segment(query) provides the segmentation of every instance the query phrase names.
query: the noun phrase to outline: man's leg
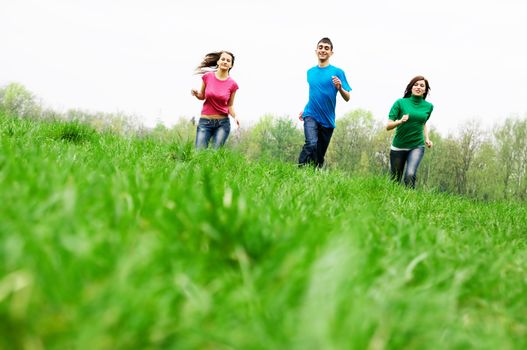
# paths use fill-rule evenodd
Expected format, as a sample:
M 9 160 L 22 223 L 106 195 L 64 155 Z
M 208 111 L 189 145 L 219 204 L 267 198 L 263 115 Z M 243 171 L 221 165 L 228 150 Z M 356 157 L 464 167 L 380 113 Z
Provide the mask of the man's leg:
M 303 165 L 316 163 L 316 157 L 318 138 L 318 130 L 319 126 L 317 122 L 311 117 L 304 117 L 304 127 L 305 143 L 300 153 L 298 161 L 299 165 Z
M 326 128 L 319 125 L 318 133 L 317 154 L 316 163 L 318 168 L 322 168 L 324 163 L 325 155 L 329 145 L 334 129 L 332 128 Z

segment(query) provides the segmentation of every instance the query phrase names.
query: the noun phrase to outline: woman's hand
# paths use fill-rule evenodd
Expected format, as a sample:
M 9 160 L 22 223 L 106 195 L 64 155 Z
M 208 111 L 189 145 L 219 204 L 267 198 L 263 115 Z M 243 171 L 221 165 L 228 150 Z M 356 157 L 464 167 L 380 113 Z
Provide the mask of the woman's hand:
M 386 127 L 386 130 L 391 130 L 406 122 L 409 118 L 409 116 L 410 115 L 406 114 L 399 119 L 395 121 L 391 120 L 388 120 Z

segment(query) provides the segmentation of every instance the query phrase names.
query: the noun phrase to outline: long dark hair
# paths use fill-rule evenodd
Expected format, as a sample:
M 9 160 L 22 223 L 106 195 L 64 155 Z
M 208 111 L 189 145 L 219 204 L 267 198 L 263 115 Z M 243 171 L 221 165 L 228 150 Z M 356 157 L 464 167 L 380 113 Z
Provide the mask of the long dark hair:
M 229 68 L 229 73 L 230 71 L 234 65 L 235 57 L 231 52 L 222 50 L 223 51 L 213 52 L 206 54 L 202 62 L 197 66 L 195 70 L 195 74 L 203 74 L 209 70 L 205 69 L 206 68 L 211 68 L 215 69 L 219 66 L 218 65 L 217 63 L 223 53 L 225 53 L 231 56 L 232 60 L 232 64 L 230 70 Z
M 424 80 L 426 89 L 424 94 L 423 95 L 423 99 L 427 99 L 426 98 L 428 94 L 429 90 L 431 90 L 428 80 L 422 76 L 415 76 L 409 83 L 406 87 L 403 98 L 409 98 L 412 94 L 412 88 L 415 83 L 420 80 Z

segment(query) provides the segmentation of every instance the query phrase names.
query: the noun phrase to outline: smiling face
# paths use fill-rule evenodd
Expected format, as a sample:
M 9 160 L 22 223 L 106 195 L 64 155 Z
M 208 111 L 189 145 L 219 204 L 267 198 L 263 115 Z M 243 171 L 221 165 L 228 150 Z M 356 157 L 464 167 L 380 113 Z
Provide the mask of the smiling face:
M 329 43 L 319 42 L 316 49 L 316 54 L 318 59 L 320 63 L 328 61 L 331 56 L 333 53 L 331 45 Z
M 413 85 L 411 91 L 412 95 L 417 96 L 419 97 L 424 95 L 427 91 L 427 88 L 425 80 L 417 80 Z
M 217 62 L 218 68 L 222 70 L 226 70 L 228 71 L 232 68 L 233 64 L 233 57 L 229 54 L 225 52 L 222 52 Z
M 416 96 L 420 96 L 426 99 L 431 89 L 428 81 L 424 76 L 418 75 L 413 78 L 408 84 L 405 89 L 403 97 L 408 98 L 413 95 Z

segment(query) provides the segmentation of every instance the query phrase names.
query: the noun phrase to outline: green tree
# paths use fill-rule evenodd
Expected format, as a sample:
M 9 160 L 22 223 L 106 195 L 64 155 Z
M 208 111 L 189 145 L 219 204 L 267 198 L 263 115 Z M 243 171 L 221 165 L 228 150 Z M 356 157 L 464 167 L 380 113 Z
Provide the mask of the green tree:
M 248 132 L 243 134 L 244 139 L 238 143 L 238 147 L 252 159 L 261 158 L 273 159 L 290 162 L 296 162 L 302 145 L 303 136 L 302 132 L 289 117 L 277 117 L 269 114 L 261 117 L 257 124 Z
M 449 135 L 446 139 L 441 139 L 434 135 L 435 143 L 433 150 L 431 159 L 426 160 L 424 164 L 426 176 L 427 184 L 432 187 L 436 187 L 440 190 L 460 194 L 467 194 L 467 190 L 470 179 L 469 176 L 472 165 L 483 139 L 483 134 L 477 123 L 473 122 L 467 122 L 462 128 L 457 136 Z
M 349 112 L 337 120 L 337 126 L 328 150 L 327 160 L 329 165 L 335 167 L 353 172 L 358 171 L 362 173 L 371 173 L 375 166 L 376 162 L 377 152 L 383 152 L 377 148 L 371 147 L 374 145 L 379 146 L 374 141 L 382 127 L 381 123 L 375 120 L 371 112 L 362 109 L 358 109 Z
M 503 183 L 496 180 L 502 178 L 502 168 L 499 163 L 497 155 L 497 151 L 492 141 L 487 137 L 481 144 L 477 153 L 474 158 L 473 163 L 468 175 L 470 181 L 467 185 L 467 194 L 471 197 L 487 200 L 495 200 L 503 197 Z
M 371 149 L 374 153 L 373 164 L 371 169 L 373 174 L 385 174 L 389 173 L 390 169 L 390 161 L 389 157 L 390 153 L 390 147 L 393 136 L 393 133 L 389 132 L 383 127 L 379 126 L 378 130 L 372 138 Z
M 433 143 L 433 148 L 425 148 L 425 154 L 420 165 L 418 173 L 419 180 L 418 183 L 419 186 L 434 187 L 438 187 L 437 179 L 441 174 L 445 170 L 440 167 L 440 156 L 441 152 L 445 147 L 445 143 L 444 139 L 440 133 L 432 127 L 429 132 L 429 136 Z
M 499 127 L 494 134 L 496 142 L 499 161 L 503 170 L 502 179 L 504 187 L 504 197 L 514 196 L 525 200 L 527 196 L 527 181 L 526 177 L 527 167 L 527 116 L 522 119 L 518 118 L 509 118 L 505 121 L 503 126 Z
M 422 166 L 424 169 L 427 186 L 434 187 L 443 192 L 457 193 L 457 186 L 456 175 L 461 163 L 461 151 L 457 141 L 451 134 L 447 137 L 435 142 L 433 149 L 434 156 L 429 159 L 424 158 Z M 430 155 L 431 151 L 427 153 Z
M 462 127 L 458 143 L 460 158 L 460 162 L 456 168 L 457 189 L 459 194 L 467 194 L 468 178 L 469 171 L 483 139 L 483 134 L 481 129 L 476 121 L 471 121 L 466 123 Z
M 41 107 L 35 100 L 35 96 L 21 84 L 17 83 L 10 83 L 4 88 L 0 90 L 0 107 L 9 115 L 15 116 L 36 118 L 40 115 Z

